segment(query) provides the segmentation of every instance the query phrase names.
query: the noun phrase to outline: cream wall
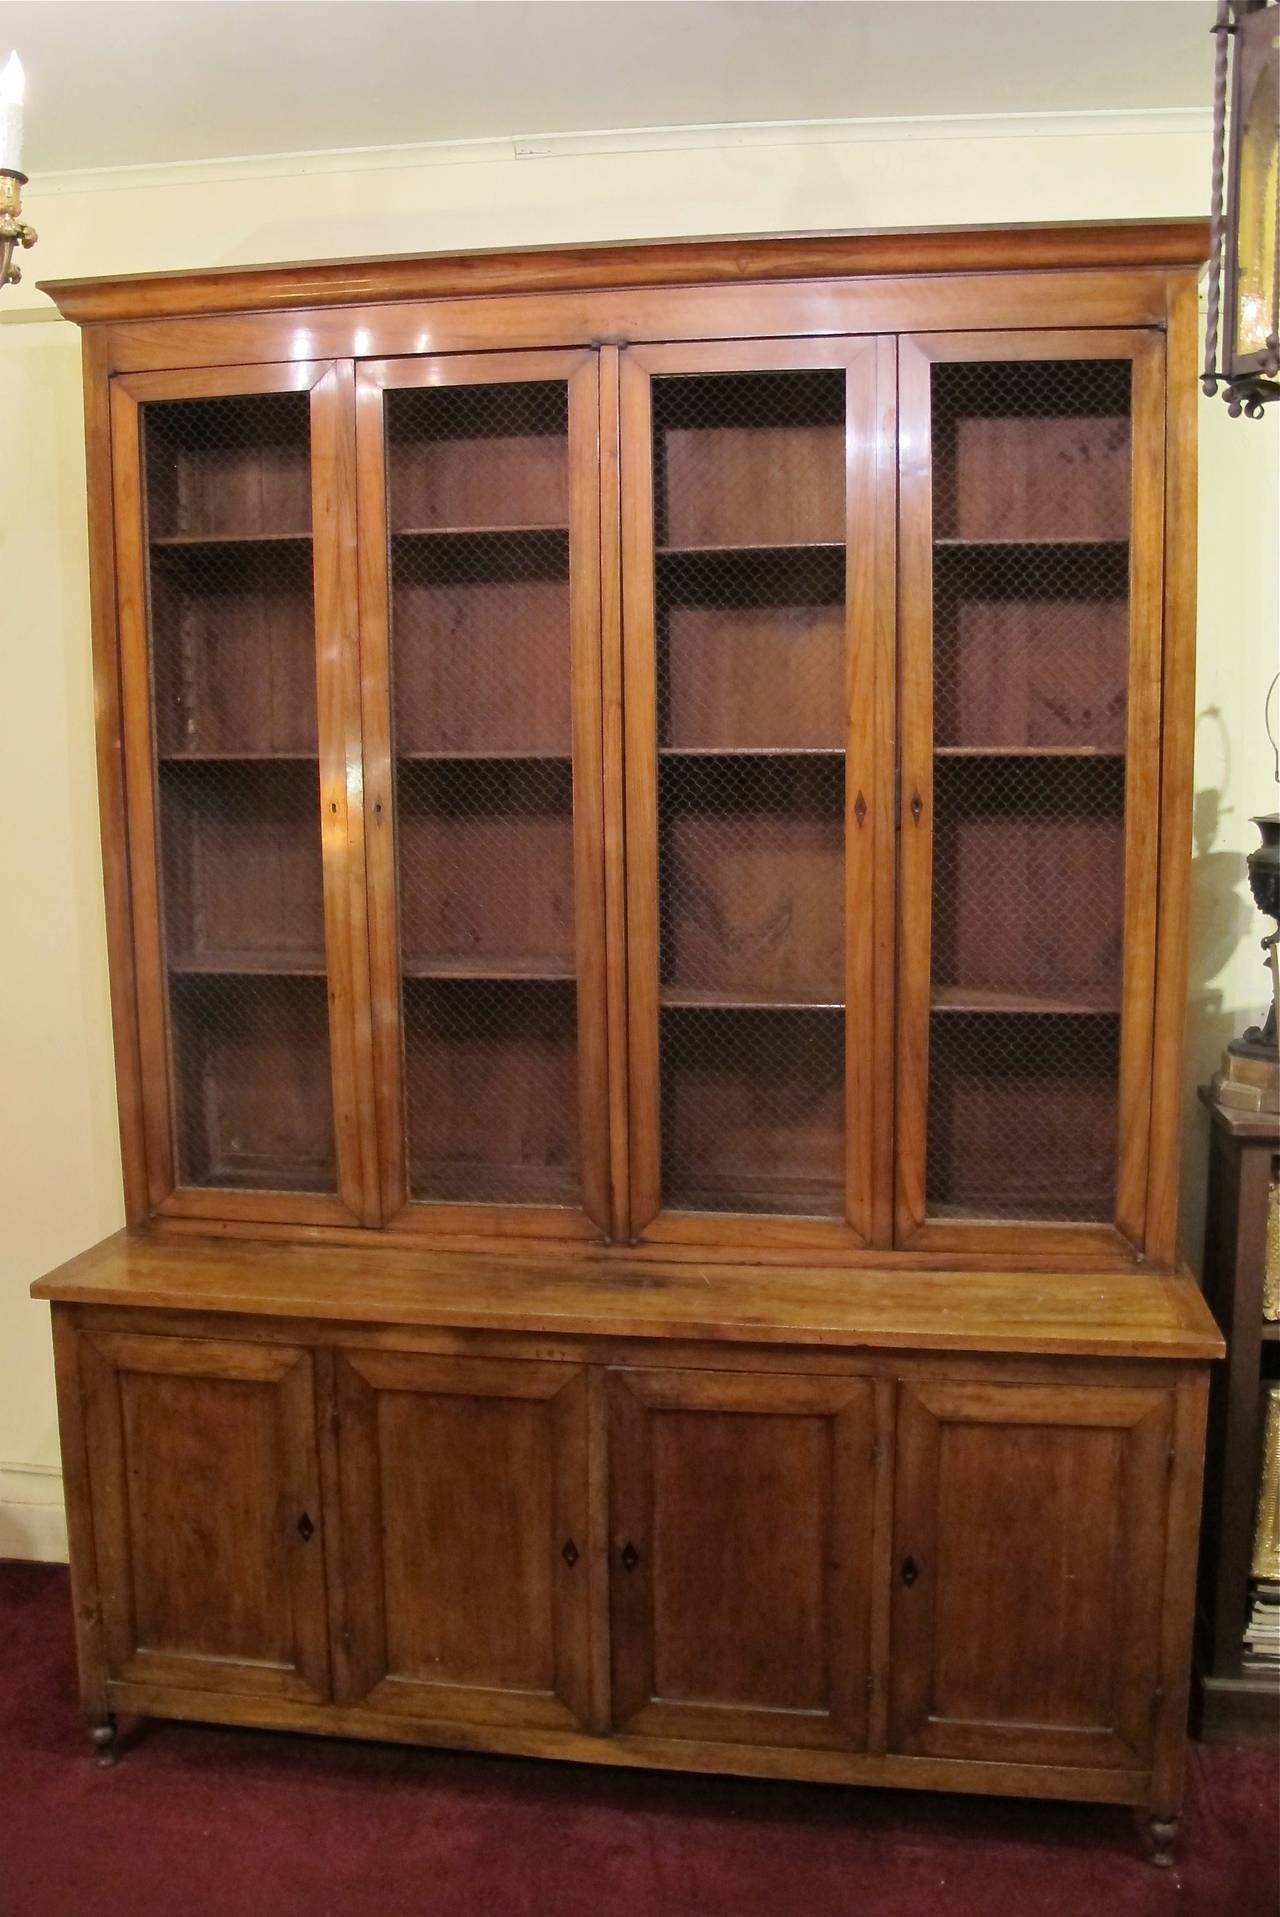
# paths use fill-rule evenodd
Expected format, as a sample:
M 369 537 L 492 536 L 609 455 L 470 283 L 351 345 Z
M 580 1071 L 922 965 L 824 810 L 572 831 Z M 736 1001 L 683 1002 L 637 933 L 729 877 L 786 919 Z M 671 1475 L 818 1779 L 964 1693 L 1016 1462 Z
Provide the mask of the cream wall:
M 0 1555 L 61 1556 L 65 1550 L 46 1308 L 26 1298 L 32 1278 L 117 1227 L 121 1213 L 94 785 L 78 339 L 34 289 L 34 277 L 544 242 L 708 233 L 1185 215 L 1205 205 L 1208 136 L 1198 116 L 852 128 L 816 139 L 794 131 L 557 140 L 543 157 L 516 158 L 510 143 L 346 158 L 327 156 L 50 179 L 28 188 L 28 213 L 42 235 L 22 286 L 0 295 L 0 659 L 6 775 L 0 837 Z M 1277 804 L 1260 710 L 1276 651 L 1277 420 L 1229 422 L 1221 405 L 1202 404 L 1201 616 L 1193 980 L 1187 1091 L 1211 1070 L 1224 1040 L 1266 997 L 1241 859 L 1253 836 L 1248 814 Z M 1203 1129 L 1188 1097 L 1186 1238 L 1194 1249 L 1202 1216 Z

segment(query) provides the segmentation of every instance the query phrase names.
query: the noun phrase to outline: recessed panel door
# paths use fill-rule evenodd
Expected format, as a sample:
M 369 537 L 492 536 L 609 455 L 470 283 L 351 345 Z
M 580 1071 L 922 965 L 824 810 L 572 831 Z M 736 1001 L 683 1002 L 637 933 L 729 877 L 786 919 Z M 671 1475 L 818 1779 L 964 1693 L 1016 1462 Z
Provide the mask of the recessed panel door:
M 311 1355 L 295 1346 L 102 1332 L 83 1335 L 79 1345 L 109 1677 L 131 1683 L 319 1702 L 329 1695 L 328 1621 Z
M 586 1443 L 586 1373 L 579 1367 L 350 1350 L 337 1358 L 349 1701 L 410 1717 L 540 1728 L 574 1728 L 587 1717 L 591 1626 Z
M 614 1728 L 631 1734 L 784 1746 L 860 1748 L 867 1739 L 875 1471 L 873 1386 L 861 1380 L 728 1373 L 618 1371 L 609 1374 L 611 1652 Z
M 939 1382 L 901 1387 L 897 1447 L 890 1749 L 900 1753 L 981 1761 L 1143 1769 L 1151 1760 L 1157 1697 L 1173 1394 L 1157 1388 Z

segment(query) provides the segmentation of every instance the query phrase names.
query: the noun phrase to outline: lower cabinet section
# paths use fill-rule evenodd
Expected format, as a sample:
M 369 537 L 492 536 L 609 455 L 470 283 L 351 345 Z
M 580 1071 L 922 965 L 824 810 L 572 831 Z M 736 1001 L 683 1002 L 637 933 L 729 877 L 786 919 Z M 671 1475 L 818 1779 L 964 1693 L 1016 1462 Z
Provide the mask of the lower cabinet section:
M 587 1383 L 585 1368 L 535 1362 L 440 1358 L 398 1352 L 358 1351 L 337 1353 L 344 1620 L 341 1627 L 352 1703 L 421 1717 L 552 1729 L 578 1726 L 587 1720 L 590 1631 L 588 1528 Z
M 617 1729 L 663 1737 L 782 1745 L 864 1747 L 867 1734 L 875 1465 L 873 1385 L 865 1380 L 711 1372 L 637 1370 L 608 1373 L 612 1720 Z
M 328 1622 L 311 1353 L 293 1345 L 100 1333 L 81 1338 L 79 1354 L 104 1650 L 109 1677 L 148 1684 L 315 1701 L 329 1696 Z
M 991 1358 L 946 1365 L 875 1350 L 786 1360 L 763 1349 L 663 1364 L 663 1352 L 529 1338 L 529 1358 L 443 1333 L 436 1352 L 286 1322 L 254 1338 L 174 1335 L 172 1313 L 163 1331 L 63 1327 L 62 1379 L 74 1378 L 81 1468 L 67 1472 L 86 1699 L 103 1706 L 631 1763 L 1096 1798 L 1176 1808 L 1190 1633 L 1191 1575 L 1204 1394 L 1203 1371 Z

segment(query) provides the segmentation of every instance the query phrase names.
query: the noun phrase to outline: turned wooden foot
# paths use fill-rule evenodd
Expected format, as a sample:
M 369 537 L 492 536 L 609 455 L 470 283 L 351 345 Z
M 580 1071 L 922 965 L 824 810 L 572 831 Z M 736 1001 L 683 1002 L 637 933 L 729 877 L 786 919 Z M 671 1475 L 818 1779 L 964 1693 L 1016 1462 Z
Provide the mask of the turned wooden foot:
M 1151 1863 L 1159 1868 L 1171 1868 L 1175 1862 L 1174 1853 L 1179 1827 L 1178 1816 L 1164 1816 L 1153 1812 L 1147 1821 L 1151 1844 Z
M 89 1729 L 89 1734 L 97 1765 L 102 1768 L 114 1766 L 117 1759 L 116 1739 L 118 1734 L 115 1716 L 109 1714 L 91 1719 Z

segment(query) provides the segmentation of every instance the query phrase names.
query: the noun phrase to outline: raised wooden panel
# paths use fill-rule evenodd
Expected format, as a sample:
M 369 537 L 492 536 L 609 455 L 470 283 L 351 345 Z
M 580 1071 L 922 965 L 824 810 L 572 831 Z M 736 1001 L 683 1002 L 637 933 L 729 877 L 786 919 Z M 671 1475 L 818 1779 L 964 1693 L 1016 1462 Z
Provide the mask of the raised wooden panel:
M 311 1356 L 296 1346 L 101 1333 L 80 1340 L 80 1365 L 93 1493 L 94 1525 L 109 1676 L 118 1680 L 318 1701 L 329 1695 L 328 1633 Z
M 338 1355 L 339 1454 L 342 1491 L 346 1638 L 353 1688 L 349 1702 L 412 1717 L 548 1728 L 569 1728 L 585 1720 L 591 1623 L 586 1441 L 586 1376 L 579 1368 L 548 1364 L 436 1358 L 379 1351 L 344 1351 Z
M 898 1418 L 890 1749 L 903 1753 L 974 1760 L 1141 1768 L 1151 1764 L 1157 1704 L 1173 1395 L 1163 1389 L 982 1383 L 903 1384 Z
M 874 1404 L 871 1383 L 855 1380 L 745 1373 L 615 1371 L 608 1373 L 613 1722 L 630 1734 L 790 1746 L 859 1748 L 866 1742 L 872 1566 Z

